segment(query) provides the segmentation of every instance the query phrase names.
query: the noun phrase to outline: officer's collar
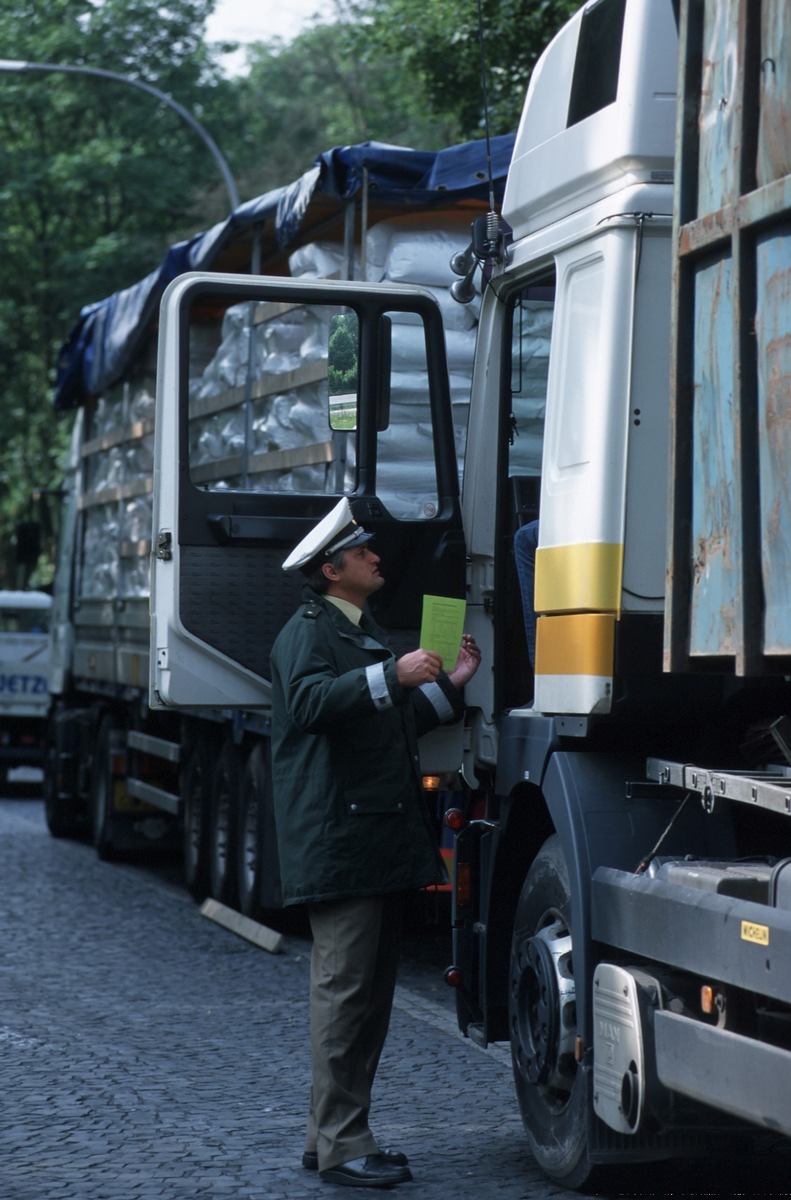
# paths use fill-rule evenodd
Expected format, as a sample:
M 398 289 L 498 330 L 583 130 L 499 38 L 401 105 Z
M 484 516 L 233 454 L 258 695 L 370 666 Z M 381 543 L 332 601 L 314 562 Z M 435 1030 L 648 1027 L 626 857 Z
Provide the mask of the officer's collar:
M 357 606 L 339 597 L 325 594 L 324 599 L 338 608 L 348 619 L 352 623 L 359 627 L 362 616 L 362 610 Z

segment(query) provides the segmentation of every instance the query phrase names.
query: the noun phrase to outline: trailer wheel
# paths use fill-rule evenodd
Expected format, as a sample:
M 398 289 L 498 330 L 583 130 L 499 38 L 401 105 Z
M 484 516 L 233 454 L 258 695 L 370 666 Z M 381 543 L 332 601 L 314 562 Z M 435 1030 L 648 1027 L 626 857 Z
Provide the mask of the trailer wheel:
M 245 769 L 241 795 L 240 816 L 238 836 L 238 888 L 240 909 L 244 915 L 257 920 L 261 915 L 261 890 L 265 848 L 264 843 L 264 826 L 270 790 L 270 769 L 265 747 L 259 742 L 251 752 Z
M 205 738 L 197 735 L 188 752 L 181 786 L 183 813 L 183 854 L 185 881 L 190 894 L 197 900 L 203 900 L 210 891 L 210 814 L 212 790 L 212 748 Z
M 528 1138 L 536 1160 L 548 1176 L 567 1187 L 579 1188 L 592 1173 L 587 1153 L 587 1123 L 585 1079 L 577 1067 L 574 1052 L 576 1029 L 576 997 L 573 973 L 568 870 L 558 837 L 554 835 L 545 842 L 529 870 L 518 901 L 512 945 L 509 996 L 510 1039 L 517 1097 Z
M 75 798 L 69 793 L 61 791 L 61 766 L 62 750 L 59 742 L 56 722 L 52 719 L 48 728 L 45 746 L 43 769 L 43 794 L 45 819 L 50 834 L 56 838 L 67 838 L 76 837 L 80 832 L 80 822 L 74 811 Z
M 112 756 L 114 748 L 114 736 L 117 732 L 113 722 L 109 716 L 104 716 L 101 721 L 97 738 L 91 779 L 90 800 L 91 838 L 100 860 L 111 861 L 116 855 L 113 826 L 113 769 Z
M 237 839 L 243 770 L 239 751 L 232 741 L 226 741 L 221 751 L 213 777 L 210 816 L 209 853 L 211 896 L 219 902 L 235 908 L 237 901 Z

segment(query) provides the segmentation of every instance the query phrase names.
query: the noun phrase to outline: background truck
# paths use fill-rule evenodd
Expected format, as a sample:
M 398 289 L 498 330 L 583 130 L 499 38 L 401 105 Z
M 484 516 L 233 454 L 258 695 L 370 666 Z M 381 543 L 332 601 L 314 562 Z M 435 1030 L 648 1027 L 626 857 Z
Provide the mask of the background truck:
M 42 766 L 44 751 L 44 737 L 49 707 L 48 680 L 49 647 L 48 632 L 52 597 L 45 593 L 36 591 L 0 590 L 0 782 L 5 783 L 10 769 L 20 766 Z
M 423 593 L 467 597 L 467 624 L 483 648 L 485 665 L 467 687 L 467 721 L 428 748 L 442 787 L 457 788 L 453 983 L 460 1027 L 480 1045 L 510 1040 L 518 1101 L 535 1158 L 558 1182 L 581 1186 L 596 1165 L 709 1151 L 751 1130 L 791 1135 L 791 684 L 789 249 L 789 9 L 766 0 L 589 0 L 549 46 L 531 79 L 500 212 L 474 226 L 471 252 L 485 269 L 465 443 L 454 418 L 441 309 L 429 292 L 397 286 L 191 274 L 176 279 L 162 301 L 157 378 L 150 705 L 165 716 L 195 705 L 234 705 L 267 721 L 268 655 L 290 587 L 280 568 L 285 553 L 344 491 L 376 538 L 386 583 L 375 599 L 376 616 L 399 644 L 415 644 Z M 222 319 L 263 330 L 282 318 L 326 365 L 316 382 L 328 452 L 271 484 L 254 479 L 253 460 L 242 457 L 221 482 L 207 482 L 198 456 L 203 371 Z M 534 670 L 528 658 L 513 551 L 515 530 L 537 516 L 540 525 L 531 602 L 538 619 Z M 332 430 L 332 395 L 345 395 L 344 423 Z M 263 741 L 253 751 L 261 780 L 266 772 Z M 249 387 L 267 389 L 265 366 Z M 456 462 L 463 443 L 463 492 Z
M 448 271 L 449 258 L 465 250 L 472 218 L 486 211 L 488 153 L 482 142 L 428 153 L 370 144 L 328 152 L 299 180 L 242 206 L 224 224 L 172 249 L 159 269 L 138 284 L 82 313 L 60 355 L 57 407 L 77 409 L 67 468 L 54 597 L 45 804 L 50 829 L 57 837 L 86 832 L 104 858 L 133 850 L 183 846 L 186 881 L 195 896 L 209 895 L 252 916 L 277 906 L 279 896 L 268 805 L 268 712 L 221 688 L 196 710 L 189 688 L 185 704 L 153 712 L 148 705 L 150 567 L 169 553 L 166 535 L 152 537 L 158 301 L 167 282 L 194 266 L 213 272 L 259 272 L 307 281 L 324 277 L 418 282 L 429 290 L 446 315 L 446 339 L 455 417 L 448 431 L 462 454 L 479 300 L 469 280 Z M 243 486 L 263 490 L 277 507 L 318 490 L 322 498 L 342 488 L 355 456 L 352 434 L 330 428 L 327 415 L 328 329 L 323 313 L 276 304 L 264 310 L 223 302 L 194 331 L 189 451 L 191 479 L 211 506 Z M 408 328 L 392 357 L 402 393 L 386 398 L 392 421 L 384 496 L 390 506 L 424 519 L 434 501 L 421 492 L 420 463 L 434 452 L 409 393 L 417 330 Z M 279 571 L 252 594 L 218 562 L 221 598 L 216 617 L 231 641 L 249 636 L 236 625 L 235 604 L 244 602 L 263 646 L 291 614 L 300 593 Z M 501 195 L 513 138 L 499 138 L 491 148 L 495 190 Z M 341 371 L 334 382 L 333 424 L 344 425 L 342 394 L 357 385 Z M 449 296 L 454 277 L 469 291 L 470 303 L 461 306 Z M 414 448 L 414 463 L 401 463 L 406 438 Z M 336 362 L 345 336 L 340 324 L 334 332 Z M 220 517 L 215 536 L 227 541 Z M 175 459 L 164 470 L 175 478 Z

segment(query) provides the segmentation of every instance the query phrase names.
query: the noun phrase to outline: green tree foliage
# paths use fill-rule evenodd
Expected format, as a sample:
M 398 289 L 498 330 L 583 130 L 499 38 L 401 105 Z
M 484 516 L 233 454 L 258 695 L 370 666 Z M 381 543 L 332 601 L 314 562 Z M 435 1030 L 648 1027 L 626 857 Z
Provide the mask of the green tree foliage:
M 256 195 L 290 181 L 310 166 L 316 156 L 328 148 L 371 140 L 425 149 L 449 144 L 445 126 L 429 109 L 419 110 L 407 100 L 402 64 L 379 41 L 368 44 L 368 25 L 357 26 L 346 10 L 339 21 L 310 28 L 288 45 L 277 41 L 251 47 L 249 76 L 239 81 L 239 101 L 244 112 L 245 164 L 240 177 L 244 194 Z
M 530 75 L 539 55 L 568 17 L 580 7 L 579 0 L 480 0 L 464 0 L 448 5 L 447 0 L 365 0 L 368 28 L 366 39 L 387 48 L 388 53 L 397 57 L 409 87 L 404 89 L 405 100 L 414 108 L 426 108 L 443 124 L 450 142 L 477 138 L 485 133 L 481 47 L 483 52 L 490 130 L 493 135 L 515 131 Z
M 228 193 L 206 145 L 172 108 L 125 84 L 78 74 L 0 74 L 0 418 L 4 435 L 0 471 L 0 585 L 20 581 L 13 565 L 14 524 L 34 513 L 30 497 L 36 489 L 57 487 L 70 419 L 57 419 L 50 409 L 56 354 L 83 307 L 137 282 L 157 266 L 172 243 L 206 229 L 228 213 Z M 227 79 L 217 64 L 221 48 L 205 44 L 205 22 L 216 0 L 17 0 L 0 8 L 0 39 L 6 59 L 101 68 L 147 82 L 189 109 L 222 149 L 244 200 L 291 181 L 308 168 L 319 153 L 334 146 L 373 139 L 430 150 L 484 133 L 477 0 L 336 0 L 332 19 L 307 30 L 290 44 L 274 41 L 251 49 L 249 75 Z M 515 129 L 529 73 L 541 50 L 578 0 L 482 0 L 486 71 L 493 134 Z
M 120 82 L 70 74 L 28 72 L 0 75 L 0 401 L 4 436 L 0 472 L 0 581 L 13 581 L 12 529 L 17 516 L 28 514 L 31 492 L 57 483 L 58 461 L 67 435 L 66 422 L 56 421 L 50 410 L 56 352 L 82 307 L 142 278 L 159 262 L 172 240 L 205 226 L 207 213 L 217 219 L 229 206 L 215 163 L 197 134 L 170 107 Z M 221 140 L 222 127 L 234 113 L 234 87 L 215 67 L 203 39 L 204 24 L 215 0 L 172 0 L 166 9 L 154 0 L 20 0 L 0 10 L 0 38 L 7 58 L 12 60 L 97 67 L 144 80 L 177 99 Z
M 335 395 L 356 392 L 358 384 L 358 328 L 357 319 L 354 314 L 339 314 L 332 322 L 329 339 L 328 383 L 330 396 Z
M 489 106 L 489 125 L 492 135 L 515 132 L 531 71 L 542 50 L 579 5 L 579 0 L 482 0 L 480 26 L 478 0 L 335 0 L 335 20 L 304 33 L 287 46 L 275 41 L 252 48 L 250 76 L 240 86 L 247 136 L 252 145 L 267 146 L 266 156 L 251 165 L 244 182 L 261 191 L 293 178 L 327 147 L 372 139 L 429 150 L 485 135 L 484 78 Z M 480 27 L 483 32 L 484 71 L 482 76 Z

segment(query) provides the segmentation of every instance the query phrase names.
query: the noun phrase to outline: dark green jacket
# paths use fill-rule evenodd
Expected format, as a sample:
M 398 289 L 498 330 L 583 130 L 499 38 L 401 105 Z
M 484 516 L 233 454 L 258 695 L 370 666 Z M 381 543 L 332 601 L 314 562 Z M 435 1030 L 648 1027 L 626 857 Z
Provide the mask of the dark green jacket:
M 289 905 L 380 894 L 445 882 L 446 875 L 422 795 L 417 738 L 444 721 L 461 717 L 463 697 L 443 674 L 437 683 L 406 690 L 397 681 L 395 657 L 382 641 L 384 634 L 373 625 L 368 633 L 357 627 L 334 605 L 305 588 L 305 601 L 280 633 L 272 650 L 272 750 L 274 802 L 284 904 Z

